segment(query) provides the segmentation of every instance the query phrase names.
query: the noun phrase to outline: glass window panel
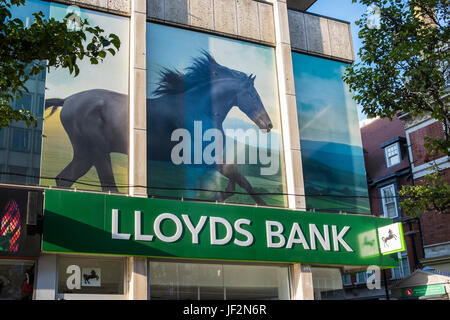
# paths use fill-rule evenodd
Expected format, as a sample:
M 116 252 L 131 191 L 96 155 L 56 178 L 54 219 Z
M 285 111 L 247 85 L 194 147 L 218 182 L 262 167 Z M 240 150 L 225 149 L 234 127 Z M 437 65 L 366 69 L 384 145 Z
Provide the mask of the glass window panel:
M 34 153 L 40 154 L 41 152 L 42 138 L 42 134 L 40 130 L 36 130 L 34 133 L 33 150 Z
M 6 260 L 0 260 L 0 300 L 22 300 L 31 298 L 30 293 L 25 293 L 22 291 L 22 287 L 26 278 L 26 272 L 29 276 L 29 283 L 33 284 L 34 280 L 34 261 Z
M 27 179 L 26 174 L 27 176 L 27 169 L 26 167 L 14 166 L 8 166 L 8 168 L 7 172 L 12 174 L 5 174 L 3 179 L 7 182 L 21 184 L 26 184 Z
M 58 293 L 69 294 L 109 294 L 124 295 L 124 278 L 125 266 L 124 259 L 104 258 L 65 257 L 59 257 L 58 262 Z M 80 277 L 78 278 L 73 275 L 78 271 L 71 271 L 69 267 L 79 270 Z M 76 285 L 79 289 L 71 287 Z
M 15 110 L 22 110 L 20 109 L 31 111 L 31 102 L 32 98 L 30 94 L 25 93 L 22 97 L 16 100 L 15 106 Z
M 392 279 L 398 279 L 402 278 L 401 270 L 400 267 L 395 267 L 397 268 L 392 268 L 391 271 L 392 275 Z
M 365 283 L 367 280 L 367 273 L 365 272 L 361 272 L 356 274 L 356 279 L 357 283 Z
M 401 261 L 401 265 L 403 276 L 404 277 L 408 277 L 406 276 L 410 275 L 410 270 L 409 261 L 407 256 L 404 256 Z
M 386 217 L 393 218 L 398 216 L 397 205 L 397 204 L 394 185 L 389 185 L 389 186 L 382 188 L 381 191 L 383 207 L 383 212 Z
M 11 140 L 10 142 L 11 150 L 25 152 L 29 152 L 30 150 L 30 132 L 32 132 L 28 129 L 16 128 L 11 128 Z
M 192 263 L 150 262 L 149 264 L 150 298 L 155 300 L 162 299 L 191 299 L 195 300 L 252 299 L 289 299 L 288 267 L 284 267 L 237 265 L 231 265 Z
M 178 276 L 177 263 L 155 262 L 151 262 L 149 269 L 149 280 L 151 285 L 150 289 L 150 293 L 151 299 L 156 300 L 174 300 L 178 299 Z
M 0 131 L 0 148 L 5 148 L 6 146 L 6 133 L 7 129 L 5 128 L 1 130 Z
M 387 159 L 387 166 L 389 167 L 394 165 L 400 163 L 400 156 L 399 151 L 398 144 L 395 144 L 391 146 L 385 148 L 385 152 Z
M 250 299 L 262 299 L 268 300 L 289 299 L 289 294 L 288 273 L 287 268 L 267 266 L 252 266 L 230 265 L 224 265 L 224 282 L 227 300 Z
M 350 285 L 351 283 L 351 275 L 349 274 L 344 274 L 346 275 L 342 275 L 342 280 L 344 285 Z
M 384 199 L 385 203 L 390 203 L 395 202 L 394 194 L 393 190 L 393 186 L 390 186 L 383 189 Z
M 342 278 L 340 269 L 336 268 L 311 267 L 312 273 L 314 293 L 314 299 L 319 300 L 338 299 L 344 297 L 343 286 Z
M 45 100 L 44 97 L 44 95 L 39 94 L 37 97 L 36 114 L 38 117 L 42 117 L 43 116 Z
M 391 203 L 386 205 L 387 215 L 388 217 L 393 218 L 391 217 L 396 217 L 397 215 L 397 213 L 395 203 Z

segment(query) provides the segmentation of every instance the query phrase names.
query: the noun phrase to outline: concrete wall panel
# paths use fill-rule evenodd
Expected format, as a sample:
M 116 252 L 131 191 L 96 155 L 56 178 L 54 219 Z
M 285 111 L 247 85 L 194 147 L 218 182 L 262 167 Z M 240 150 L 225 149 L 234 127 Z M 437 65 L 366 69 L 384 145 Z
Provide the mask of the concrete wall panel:
M 348 23 L 343 22 L 315 15 L 292 10 L 288 10 L 288 15 L 292 50 L 297 50 L 345 61 L 353 61 L 354 58 L 350 27 Z
M 254 1 L 250 0 L 236 0 L 237 10 L 238 35 L 249 38 L 260 39 L 259 21 L 258 14 L 258 3 Z
M 147 18 L 152 19 L 180 24 L 223 34 L 227 34 L 233 37 L 250 39 L 259 42 L 275 44 L 275 32 L 273 6 L 270 2 L 266 3 L 252 0 L 147 0 Z M 289 42 L 289 31 L 287 27 L 284 33 L 287 42 Z
M 147 0 L 147 13 L 148 17 L 164 20 L 164 9 L 165 5 L 164 0 Z
M 189 8 L 189 0 L 165 0 L 164 16 L 164 20 L 165 20 L 182 24 L 189 25 L 189 18 L 188 14 Z
M 57 0 L 56 2 L 66 3 L 68 5 L 78 5 L 81 7 L 85 7 L 94 9 L 98 9 L 104 11 L 108 11 L 115 12 L 123 14 L 130 14 L 130 0 Z M 145 0 L 138 0 L 143 1 Z
M 237 33 L 236 0 L 214 0 L 214 28 L 216 31 L 236 35 Z
M 132 0 L 108 0 L 108 9 L 116 11 L 125 12 L 130 12 L 130 1 Z
M 207 29 L 214 30 L 214 0 L 189 0 L 189 9 L 190 25 Z
M 350 60 L 353 60 L 353 49 L 352 45 L 350 29 L 348 24 L 342 22 L 331 20 L 328 21 L 329 28 L 331 47 L 331 54 L 333 57 L 342 58 Z
M 288 10 L 288 17 L 290 33 L 290 40 L 292 48 L 307 51 L 306 33 L 305 24 L 305 14 L 297 11 L 292 10 Z
M 259 19 L 259 23 L 261 38 L 262 41 L 273 43 L 275 42 L 275 32 L 273 14 L 273 6 L 268 4 L 258 3 Z

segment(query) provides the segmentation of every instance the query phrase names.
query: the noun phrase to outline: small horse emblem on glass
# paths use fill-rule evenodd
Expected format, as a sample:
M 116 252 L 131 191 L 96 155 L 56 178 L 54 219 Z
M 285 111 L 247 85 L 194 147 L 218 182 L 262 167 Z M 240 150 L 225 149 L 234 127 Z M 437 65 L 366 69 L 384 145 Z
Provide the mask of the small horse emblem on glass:
M 100 287 L 101 285 L 101 269 L 99 268 L 82 268 L 82 286 L 89 287 Z

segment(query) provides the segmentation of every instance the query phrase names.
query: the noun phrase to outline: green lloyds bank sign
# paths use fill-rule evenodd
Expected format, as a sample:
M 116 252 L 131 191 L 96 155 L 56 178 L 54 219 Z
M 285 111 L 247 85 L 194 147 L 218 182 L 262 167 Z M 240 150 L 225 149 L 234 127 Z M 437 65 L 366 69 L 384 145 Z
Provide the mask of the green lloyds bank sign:
M 381 255 L 376 229 L 393 223 L 391 219 L 379 218 L 370 216 L 335 214 L 257 207 L 143 198 L 67 191 L 45 190 L 45 201 L 44 229 L 42 251 L 48 252 L 100 254 L 177 258 L 278 262 L 348 265 L 376 265 L 384 267 L 398 267 L 397 255 Z

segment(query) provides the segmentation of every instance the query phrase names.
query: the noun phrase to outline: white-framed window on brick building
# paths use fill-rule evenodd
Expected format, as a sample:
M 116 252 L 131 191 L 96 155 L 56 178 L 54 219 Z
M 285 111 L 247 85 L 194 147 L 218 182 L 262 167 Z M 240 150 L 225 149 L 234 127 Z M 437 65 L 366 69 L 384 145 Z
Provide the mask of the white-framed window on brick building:
M 380 192 L 382 201 L 382 205 L 383 213 L 386 218 L 394 218 L 398 217 L 398 209 L 395 185 L 393 184 L 387 186 L 380 188 Z
M 350 274 L 344 274 L 343 273 L 342 278 L 343 285 L 352 285 L 351 276 Z
M 356 273 L 356 282 L 354 283 L 359 284 L 366 283 L 369 276 L 373 275 L 375 271 L 373 269 L 373 271 L 369 273 L 367 272 L 362 272 Z
M 403 252 L 398 252 L 399 262 L 399 267 L 398 267 L 391 269 L 391 275 L 392 273 L 391 279 L 402 279 L 406 277 L 411 274 L 407 252 L 405 251 Z
M 400 163 L 401 161 L 400 149 L 400 145 L 398 142 L 384 148 L 386 163 L 387 167 L 390 167 Z

